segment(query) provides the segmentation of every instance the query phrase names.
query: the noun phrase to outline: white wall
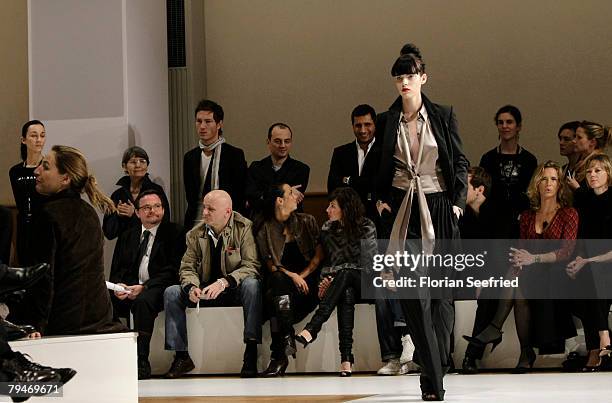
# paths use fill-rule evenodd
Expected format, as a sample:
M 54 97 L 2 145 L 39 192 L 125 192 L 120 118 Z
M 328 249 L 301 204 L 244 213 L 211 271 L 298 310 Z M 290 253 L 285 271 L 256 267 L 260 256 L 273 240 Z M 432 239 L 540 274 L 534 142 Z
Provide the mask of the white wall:
M 389 71 L 404 42 L 415 42 L 422 50 L 430 79 L 424 90 L 434 102 L 455 105 L 467 156 L 474 163 L 497 142 L 497 131 L 493 124 L 493 115 L 500 106 L 513 102 L 523 111 L 524 119 L 521 141 L 540 158 L 559 158 L 556 136 L 559 125 L 568 120 L 589 119 L 611 124 L 612 64 L 612 23 L 612 3 L 608 0 L 559 1 L 555 0 L 497 2 L 486 0 L 447 1 L 381 0 L 312 0 L 290 1 L 268 0 L 206 0 L 205 7 L 207 90 L 209 97 L 219 102 L 226 109 L 225 130 L 228 141 L 244 148 L 248 161 L 266 155 L 265 140 L 267 127 L 274 121 L 287 121 L 294 129 L 294 155 L 312 166 L 310 191 L 324 190 L 333 147 L 351 140 L 350 111 L 359 103 L 369 103 L 382 113 L 397 96 Z
M 83 151 L 102 189 L 109 194 L 116 189 L 115 183 L 123 174 L 121 167 L 122 152 L 130 145 L 139 145 L 146 149 L 151 159 L 150 174 L 169 191 L 168 106 L 166 16 L 166 2 L 162 0 L 29 0 L 30 98 L 30 116 L 45 122 L 47 129 L 47 149 L 56 144 L 72 145 Z M 107 243 L 107 257 L 112 251 L 112 243 Z

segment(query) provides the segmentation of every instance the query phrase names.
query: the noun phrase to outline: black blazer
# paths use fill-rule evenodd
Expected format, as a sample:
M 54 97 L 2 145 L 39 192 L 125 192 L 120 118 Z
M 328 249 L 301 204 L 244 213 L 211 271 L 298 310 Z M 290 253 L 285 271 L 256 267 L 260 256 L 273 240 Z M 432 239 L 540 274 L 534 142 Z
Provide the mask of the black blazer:
M 158 228 L 151 251 L 148 268 L 150 279 L 144 284 L 146 288 L 159 287 L 165 288 L 179 283 L 178 273 L 181 259 L 185 249 L 184 237 L 180 226 L 171 222 L 162 222 Z M 128 285 L 134 285 L 139 283 L 137 262 L 142 226 L 132 226 L 120 235 L 115 247 L 109 280 L 114 283 L 124 283 Z
M 381 140 L 378 138 L 372 146 L 365 159 L 361 175 L 359 175 L 358 162 L 358 147 L 355 141 L 345 144 L 334 149 L 330 165 L 327 184 L 328 193 L 332 192 L 339 187 L 348 185 L 342 182 L 343 177 L 350 177 L 348 186 L 356 190 L 364 203 L 376 201 L 376 181 L 380 162 Z
M 233 209 L 240 212 L 244 212 L 245 198 L 245 191 L 247 176 L 247 165 L 243 150 L 224 142 L 221 146 L 221 159 L 219 167 L 219 188 L 229 193 L 232 199 L 233 205 Z M 187 207 L 184 224 L 186 230 L 192 229 L 197 218 L 198 204 L 202 202 L 203 195 L 199 192 L 201 181 L 200 176 L 201 154 L 201 149 L 197 147 L 186 153 L 184 157 L 183 172 L 184 184 L 187 202 Z
M 263 198 L 266 191 L 271 186 L 276 184 L 285 183 L 291 186 L 301 185 L 299 191 L 306 194 L 307 184 L 308 186 L 310 169 L 309 166 L 295 159 L 288 157 L 279 170 L 274 171 L 271 156 L 268 156 L 261 160 L 252 162 L 248 170 L 248 178 L 246 192 L 247 201 L 249 202 L 249 207 L 252 212 L 261 212 L 263 208 Z
M 457 122 L 452 107 L 434 104 L 422 93 L 423 102 L 427 111 L 433 133 L 437 142 L 439 157 L 439 163 L 447 190 L 448 196 L 453 205 L 465 209 L 467 190 L 467 171 L 469 163 L 462 150 L 462 144 L 458 133 Z M 378 134 L 383 133 L 381 157 L 377 188 L 378 199 L 389 204 L 390 192 L 392 185 L 394 164 L 393 157 L 397 141 L 397 134 L 402 106 L 402 100 L 399 96 L 386 113 L 382 113 L 377 119 Z

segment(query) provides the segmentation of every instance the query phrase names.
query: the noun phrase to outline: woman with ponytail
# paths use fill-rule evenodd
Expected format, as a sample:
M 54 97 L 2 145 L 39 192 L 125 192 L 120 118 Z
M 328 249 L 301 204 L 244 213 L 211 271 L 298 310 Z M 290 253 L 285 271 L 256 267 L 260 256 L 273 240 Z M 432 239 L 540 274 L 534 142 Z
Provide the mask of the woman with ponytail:
M 586 182 L 586 169 L 587 171 L 586 161 L 595 155 L 604 153 L 606 148 L 612 143 L 611 127 L 588 121 L 581 121 L 576 131 L 576 152 L 580 154 L 575 170 L 575 176 L 567 179 L 568 184 L 573 191 L 580 189 L 588 193 L 588 188 Z
M 16 321 L 33 325 L 44 335 L 55 335 L 101 333 L 117 330 L 112 323 L 112 310 L 108 292 L 105 285 L 103 258 L 103 237 L 98 216 L 93 207 L 80 198 L 82 193 L 86 193 L 92 205 L 102 213 L 110 213 L 115 210 L 114 204 L 97 186 L 94 176 L 90 174 L 83 154 L 75 148 L 56 145 L 35 170 L 37 193 L 48 196 L 35 223 L 34 239 L 36 247 L 30 251 L 35 262 L 47 262 L 52 265 L 49 274 L 28 290 L 24 302 L 10 310 Z
M 17 231 L 17 254 L 19 263 L 23 265 L 27 265 L 31 263 L 29 259 L 28 251 L 31 247 L 30 242 L 32 231 L 31 227 L 36 213 L 38 212 L 43 199 L 41 195 L 36 192 L 35 187 L 34 169 L 41 163 L 42 157 L 42 152 L 46 139 L 46 133 L 44 124 L 38 120 L 32 120 L 25 123 L 22 128 L 20 149 L 21 161 L 9 169 L 9 176 L 16 205 L 18 210 Z

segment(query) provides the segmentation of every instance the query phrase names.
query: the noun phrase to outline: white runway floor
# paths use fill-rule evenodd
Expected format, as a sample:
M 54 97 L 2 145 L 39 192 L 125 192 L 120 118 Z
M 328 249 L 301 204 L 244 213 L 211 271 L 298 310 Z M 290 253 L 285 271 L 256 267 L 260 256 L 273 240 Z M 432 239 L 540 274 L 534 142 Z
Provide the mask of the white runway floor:
M 354 402 L 420 402 L 419 379 L 418 375 L 383 377 L 372 375 L 356 375 L 350 378 L 341 378 L 332 375 L 318 376 L 306 376 L 295 375 L 274 379 L 248 379 L 217 377 L 189 378 L 174 380 L 154 379 L 139 382 L 139 397 L 186 396 L 284 396 L 309 395 L 374 395 Z M 498 373 L 476 375 L 449 375 L 445 377 L 446 402 L 489 402 L 498 403 L 521 402 L 553 402 L 557 403 L 596 402 L 612 402 L 612 373 L 537 373 L 517 375 Z

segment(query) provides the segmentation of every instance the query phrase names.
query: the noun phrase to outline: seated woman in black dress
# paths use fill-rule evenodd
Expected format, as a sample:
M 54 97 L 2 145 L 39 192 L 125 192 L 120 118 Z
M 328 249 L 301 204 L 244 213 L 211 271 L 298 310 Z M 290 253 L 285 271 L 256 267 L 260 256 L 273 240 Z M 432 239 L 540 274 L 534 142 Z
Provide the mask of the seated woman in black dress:
M 322 280 L 319 285 L 319 296 L 321 300 L 319 307 L 310 321 L 296 339 L 305 346 L 315 339 L 323 324 L 330 316 L 337 305 L 338 308 L 339 348 L 341 356 L 341 376 L 350 376 L 354 359 L 352 353 L 354 318 L 354 308 L 361 286 L 362 271 L 371 267 L 373 255 L 377 253 L 376 231 L 374 223 L 363 215 L 365 210 L 358 195 L 352 188 L 342 187 L 335 190 L 329 197 L 330 202 L 327 211 L 329 219 L 322 227 L 321 237 L 325 258 L 321 272 Z
M 580 219 L 578 235 L 580 240 L 579 255 L 567 266 L 566 271 L 569 277 L 575 280 L 576 286 L 581 294 L 581 298 L 572 301 L 574 312 L 582 321 L 587 349 L 590 353 L 583 371 L 598 371 L 602 366 L 601 357 L 609 355 L 612 351 L 608 325 L 610 287 L 609 267 L 606 263 L 612 261 L 612 254 L 609 243 L 612 238 L 612 193 L 608 190 L 612 183 L 612 164 L 609 157 L 604 154 L 596 154 L 585 161 L 586 173 L 585 178 L 589 189 L 578 188 L 575 199 L 575 207 L 578 211 Z
M 17 231 L 17 254 L 19 262 L 23 265 L 33 263 L 29 259 L 28 251 L 31 245 L 32 227 L 34 216 L 40 209 L 43 197 L 35 191 L 35 182 L 34 169 L 41 163 L 42 157 L 42 151 L 46 141 L 46 133 L 44 124 L 37 120 L 32 120 L 25 123 L 22 128 L 20 151 L 22 161 L 10 168 L 9 175 L 16 206 L 18 210 Z
M 103 212 L 110 214 L 115 208 L 111 200 L 98 189 L 94 176 L 89 173 L 85 158 L 79 151 L 71 147 L 55 145 L 35 171 L 37 192 L 47 197 L 35 224 L 35 240 L 37 247 L 30 251 L 35 262 L 47 262 L 52 266 L 47 275 L 27 290 L 24 302 L 11 307 L 11 315 L 15 315 L 20 323 L 31 324 L 44 335 L 60 335 L 102 333 L 123 330 L 122 326 L 116 327 L 112 322 L 112 308 L 104 277 L 103 247 L 104 241 L 98 216 L 92 205 Z M 81 193 L 86 193 L 91 205 L 81 199 Z
M 148 154 L 143 148 L 136 146 L 132 146 L 125 150 L 122 159 L 122 167 L 126 174 L 115 184 L 121 187 L 112 193 L 111 198 L 116 207 L 116 212 L 104 215 L 103 226 L 103 232 L 107 239 L 111 240 L 116 238 L 129 227 L 133 225 L 140 225 L 140 221 L 136 215 L 133 203 L 140 193 L 146 190 L 154 190 L 160 195 L 165 212 L 164 217 L 164 221 L 168 221 L 170 217 L 170 209 L 168 201 L 163 189 L 161 186 L 151 181 L 148 174 L 148 169 L 150 162 Z
M 262 220 L 255 228 L 257 247 L 269 272 L 266 279 L 265 304 L 269 311 L 272 337 L 271 352 L 271 360 L 268 367 L 261 375 L 267 377 L 283 376 L 288 364 L 288 355 L 296 355 L 293 324 L 303 320 L 318 304 L 317 290 L 318 280 L 318 267 L 322 257 L 322 249 L 319 243 L 319 229 L 315 219 L 312 215 L 295 212 L 297 208 L 297 197 L 292 187 L 287 184 L 280 184 L 269 189 L 264 197 L 264 208 Z

